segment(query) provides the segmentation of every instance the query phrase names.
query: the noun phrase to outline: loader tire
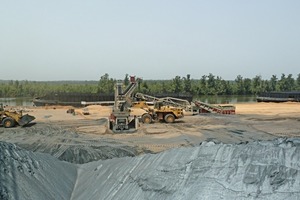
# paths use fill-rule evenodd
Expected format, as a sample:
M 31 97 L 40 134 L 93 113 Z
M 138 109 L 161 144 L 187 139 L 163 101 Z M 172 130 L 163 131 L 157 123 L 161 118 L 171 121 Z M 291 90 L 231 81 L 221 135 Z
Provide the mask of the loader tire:
M 164 119 L 166 123 L 173 123 L 175 120 L 175 118 L 173 114 L 169 114 L 165 115 Z
M 152 118 L 150 114 L 146 113 L 142 115 L 142 122 L 146 124 L 150 124 L 152 122 Z
M 3 126 L 6 128 L 10 128 L 15 126 L 15 120 L 9 117 L 8 117 L 4 119 L 3 122 Z

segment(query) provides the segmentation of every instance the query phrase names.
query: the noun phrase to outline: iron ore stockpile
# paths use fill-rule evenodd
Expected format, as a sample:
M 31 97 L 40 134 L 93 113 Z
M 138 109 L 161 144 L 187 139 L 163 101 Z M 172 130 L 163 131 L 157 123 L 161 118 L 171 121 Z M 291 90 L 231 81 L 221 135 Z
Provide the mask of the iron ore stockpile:
M 278 139 L 273 141 L 257 142 L 238 144 L 216 144 L 212 142 L 204 142 L 198 147 L 174 149 L 157 154 L 149 154 L 131 158 L 120 158 L 94 162 L 78 165 L 60 161 L 49 155 L 27 151 L 20 148 L 13 144 L 0 142 L 1 158 L 1 195 L 1 199 L 126 199 L 130 200 L 135 199 L 273 199 L 299 199 L 300 186 L 300 141 L 292 139 L 288 140 Z
M 72 114 L 66 112 L 67 107 L 50 107 L 34 108 L 26 111 L 36 119 L 27 126 L 8 128 L 0 127 L 0 200 L 59 199 L 63 200 L 100 199 L 120 199 L 124 200 L 141 199 L 202 199 L 300 199 L 300 126 L 299 103 L 253 103 L 251 104 L 236 104 L 236 115 L 231 115 L 216 113 L 210 113 L 187 116 L 173 123 L 162 123 L 140 124 L 136 132 L 123 134 L 110 133 L 108 126 L 108 117 L 111 110 L 106 106 L 88 106 L 89 115 L 83 115 L 79 108 Z

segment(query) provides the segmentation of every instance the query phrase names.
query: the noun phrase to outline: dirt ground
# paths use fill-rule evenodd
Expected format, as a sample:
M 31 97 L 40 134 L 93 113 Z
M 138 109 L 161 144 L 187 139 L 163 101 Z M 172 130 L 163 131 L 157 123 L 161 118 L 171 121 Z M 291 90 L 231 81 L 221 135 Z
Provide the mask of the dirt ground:
M 167 149 L 185 146 L 197 146 L 204 141 L 210 141 L 226 143 L 237 143 L 261 140 L 270 140 L 279 137 L 300 137 L 300 103 L 247 103 L 243 104 L 236 104 L 236 115 L 207 114 L 191 115 L 186 113 L 185 117 L 172 124 L 161 123 L 145 124 L 140 123 L 138 129 L 135 133 L 117 134 L 112 134 L 107 128 L 107 119 L 111 111 L 111 107 L 107 106 L 99 106 L 95 105 L 84 108 L 60 107 L 39 107 L 13 108 L 14 109 L 22 109 L 27 113 L 36 117 L 33 123 L 26 127 L 19 127 L 8 129 L 0 128 L 0 141 L 15 143 L 28 150 L 48 153 L 60 159 L 78 163 L 83 163 L 99 159 L 105 159 L 114 157 L 129 156 L 133 156 L 145 153 L 155 153 L 163 151 Z M 133 110 L 133 115 L 140 115 L 145 111 L 138 109 Z M 67 109 L 74 109 L 74 113 L 67 113 Z

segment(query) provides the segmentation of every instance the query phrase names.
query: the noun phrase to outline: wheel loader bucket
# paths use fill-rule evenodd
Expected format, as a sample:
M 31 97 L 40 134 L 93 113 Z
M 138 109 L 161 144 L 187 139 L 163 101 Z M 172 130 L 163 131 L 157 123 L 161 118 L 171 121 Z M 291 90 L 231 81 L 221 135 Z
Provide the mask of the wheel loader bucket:
M 35 119 L 35 117 L 27 114 L 25 115 L 24 115 L 19 119 L 18 124 L 21 126 L 25 126 L 26 125 Z

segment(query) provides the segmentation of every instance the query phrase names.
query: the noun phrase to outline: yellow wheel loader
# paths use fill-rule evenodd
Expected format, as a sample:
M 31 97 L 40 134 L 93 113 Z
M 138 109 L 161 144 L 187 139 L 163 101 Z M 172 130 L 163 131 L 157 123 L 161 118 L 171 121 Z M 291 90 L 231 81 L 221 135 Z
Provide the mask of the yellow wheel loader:
M 22 114 L 22 111 L 16 112 L 18 111 L 10 111 L 4 110 L 3 104 L 0 104 L 0 125 L 1 125 L 6 128 L 9 128 L 17 126 L 17 125 L 24 126 L 26 125 L 35 119 L 35 117 L 27 114 L 25 115 Z

